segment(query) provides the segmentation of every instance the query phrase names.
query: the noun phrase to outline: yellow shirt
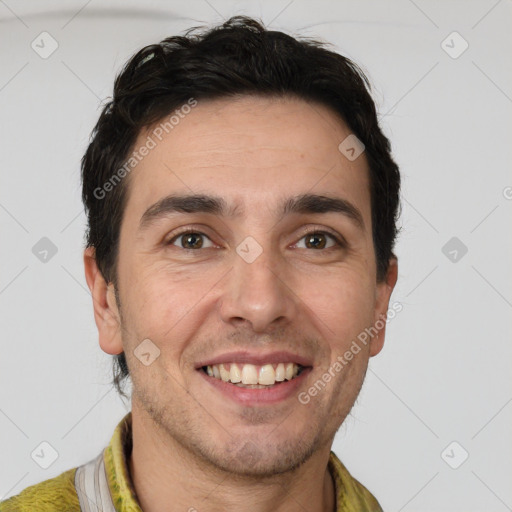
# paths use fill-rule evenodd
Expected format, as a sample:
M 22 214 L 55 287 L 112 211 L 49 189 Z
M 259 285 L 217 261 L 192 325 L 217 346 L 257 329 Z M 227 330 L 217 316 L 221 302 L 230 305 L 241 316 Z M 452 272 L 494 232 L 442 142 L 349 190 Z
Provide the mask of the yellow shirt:
M 115 429 L 109 445 L 94 459 L 83 465 L 64 472 L 58 476 L 27 488 L 17 495 L 0 503 L 0 512 L 99 512 L 143 512 L 137 499 L 128 468 L 128 459 L 132 450 L 131 421 L 131 411 L 124 416 Z M 334 481 L 336 498 L 336 512 L 382 512 L 380 505 L 370 492 L 351 475 L 335 454 L 331 451 L 328 463 L 328 467 Z

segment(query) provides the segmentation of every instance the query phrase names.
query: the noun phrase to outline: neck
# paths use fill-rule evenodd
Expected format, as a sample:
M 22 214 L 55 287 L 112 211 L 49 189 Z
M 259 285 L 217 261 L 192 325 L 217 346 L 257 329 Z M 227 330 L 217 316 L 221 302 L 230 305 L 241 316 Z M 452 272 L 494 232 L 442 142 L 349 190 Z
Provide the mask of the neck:
M 333 512 L 335 508 L 335 490 L 333 480 L 327 467 L 330 451 L 330 445 L 317 452 L 298 468 L 288 473 L 267 477 L 257 478 L 237 475 L 219 470 L 186 449 L 169 436 L 164 435 L 146 415 L 132 414 L 132 434 L 133 448 L 128 463 L 132 482 L 142 509 L 146 512 L 158 512 L 169 509 L 169 504 L 173 504 L 173 509 L 194 512 L 212 512 L 216 511 L 233 512 L 247 509 L 249 498 L 251 512 L 294 512 L 298 509 L 306 509 L 310 512 Z

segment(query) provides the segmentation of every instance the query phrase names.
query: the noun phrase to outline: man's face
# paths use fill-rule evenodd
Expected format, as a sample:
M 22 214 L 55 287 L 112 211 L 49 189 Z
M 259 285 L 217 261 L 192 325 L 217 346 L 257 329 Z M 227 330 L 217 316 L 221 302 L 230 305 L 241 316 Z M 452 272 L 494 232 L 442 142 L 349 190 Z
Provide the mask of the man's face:
M 345 360 L 341 370 L 335 365 L 361 333 L 386 312 L 394 281 L 377 283 L 372 231 L 368 168 L 364 154 L 350 162 L 337 147 L 352 132 L 328 108 L 294 99 L 279 100 L 245 97 L 239 100 L 201 102 L 171 131 L 152 149 L 130 174 L 128 199 L 121 228 L 118 267 L 122 330 L 113 336 L 100 332 L 101 348 L 110 353 L 125 352 L 133 384 L 133 413 L 151 418 L 161 431 L 204 462 L 236 473 L 262 475 L 286 471 L 306 460 L 318 449 L 327 449 L 358 395 L 370 356 L 381 350 L 383 334 L 360 348 L 350 361 Z M 208 212 L 160 211 L 159 216 L 143 214 L 168 195 L 199 195 L 220 198 L 227 207 L 226 215 Z M 307 204 L 283 214 L 284 203 L 306 193 L 342 200 L 353 207 L 355 214 L 340 211 L 314 212 Z M 277 378 L 286 380 L 259 388 L 244 387 L 207 374 L 204 367 L 215 364 L 223 375 L 237 380 L 233 364 L 249 379 Z M 161 353 L 147 367 L 133 354 L 141 342 L 148 339 Z M 295 379 L 285 375 L 288 362 L 305 367 Z M 305 404 L 304 394 L 317 382 L 317 393 Z M 149 132 L 141 133 L 135 147 L 145 144 Z

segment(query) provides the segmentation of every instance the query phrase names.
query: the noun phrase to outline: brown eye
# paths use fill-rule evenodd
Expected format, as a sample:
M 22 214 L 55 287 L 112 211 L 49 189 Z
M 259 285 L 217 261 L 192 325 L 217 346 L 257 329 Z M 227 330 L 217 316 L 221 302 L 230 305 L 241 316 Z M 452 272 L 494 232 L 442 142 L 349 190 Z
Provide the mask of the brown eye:
M 306 236 L 306 245 L 309 249 L 311 247 L 315 248 L 319 248 L 321 249 L 325 247 L 326 243 L 325 239 L 326 239 L 325 235 L 320 233 L 321 234 L 311 234 Z
M 204 248 L 204 240 L 205 238 L 209 240 L 209 238 L 203 233 L 195 231 L 186 231 L 178 234 L 171 239 L 168 243 L 170 245 L 175 245 L 175 242 L 181 242 L 178 246 L 186 250 L 194 250 Z
M 301 240 L 305 240 L 305 249 L 328 249 L 333 247 L 338 246 L 342 247 L 343 245 L 335 236 L 321 231 L 314 231 L 303 236 Z M 331 239 L 334 243 L 327 248 L 328 239 Z
M 191 234 L 186 234 L 181 236 L 182 247 L 186 248 L 196 249 L 202 247 L 203 243 L 202 239 L 200 234 L 195 233 L 189 233 Z

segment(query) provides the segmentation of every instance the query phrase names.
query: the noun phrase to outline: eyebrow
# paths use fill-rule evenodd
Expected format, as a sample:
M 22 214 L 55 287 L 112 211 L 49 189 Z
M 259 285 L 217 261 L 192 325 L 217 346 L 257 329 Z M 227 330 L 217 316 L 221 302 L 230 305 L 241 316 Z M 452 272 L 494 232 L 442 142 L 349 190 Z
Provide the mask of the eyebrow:
M 189 195 L 171 195 L 167 196 L 151 206 L 142 215 L 139 226 L 139 231 L 144 230 L 158 220 L 169 216 L 175 213 L 205 213 L 229 218 L 239 217 L 244 214 L 244 209 L 237 205 L 230 205 L 221 197 L 199 194 Z M 308 214 L 321 214 L 334 212 L 342 214 L 356 224 L 361 230 L 365 230 L 364 220 L 360 210 L 344 198 L 306 193 L 286 199 L 281 205 L 281 217 L 291 213 Z

